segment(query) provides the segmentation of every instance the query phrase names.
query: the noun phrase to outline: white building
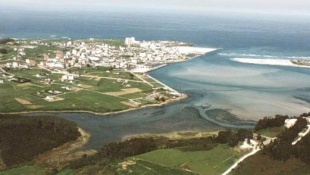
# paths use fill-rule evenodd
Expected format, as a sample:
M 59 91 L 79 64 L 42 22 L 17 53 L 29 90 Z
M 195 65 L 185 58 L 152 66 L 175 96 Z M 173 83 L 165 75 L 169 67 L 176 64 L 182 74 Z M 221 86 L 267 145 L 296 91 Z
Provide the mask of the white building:
M 135 37 L 128 37 L 126 38 L 125 39 L 125 44 L 129 47 L 135 44 L 137 44 L 137 40 L 136 42 Z
M 64 65 L 60 62 L 58 61 L 60 60 L 54 59 L 48 59 L 46 63 L 46 67 L 47 66 L 51 68 L 64 68 Z
M 286 119 L 285 122 L 285 126 L 286 128 L 290 128 L 290 127 L 294 126 L 297 120 L 298 119 Z
M 20 66 L 21 65 L 17 62 L 13 62 L 12 65 L 13 68 L 16 68 Z

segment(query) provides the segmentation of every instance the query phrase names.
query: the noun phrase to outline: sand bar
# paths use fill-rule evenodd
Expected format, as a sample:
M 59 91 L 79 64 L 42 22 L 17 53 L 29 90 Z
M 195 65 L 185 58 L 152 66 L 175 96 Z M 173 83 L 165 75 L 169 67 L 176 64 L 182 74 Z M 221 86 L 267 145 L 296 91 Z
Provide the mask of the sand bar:
M 293 64 L 291 60 L 281 59 L 262 59 L 246 58 L 234 58 L 231 60 L 238 62 L 251 64 L 268 65 L 284 66 L 299 67 L 306 68 L 310 68 L 310 66 Z
M 204 54 L 218 50 L 219 49 L 212 48 L 208 48 L 196 47 L 184 46 L 180 46 L 176 48 L 178 49 L 178 51 L 182 54 L 195 54 L 204 55 Z

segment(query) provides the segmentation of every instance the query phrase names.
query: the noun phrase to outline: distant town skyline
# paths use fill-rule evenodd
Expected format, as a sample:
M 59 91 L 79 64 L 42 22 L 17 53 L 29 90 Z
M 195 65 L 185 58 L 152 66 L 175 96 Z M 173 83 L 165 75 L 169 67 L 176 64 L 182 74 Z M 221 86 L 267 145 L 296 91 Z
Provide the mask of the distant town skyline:
M 114 10 L 118 10 L 141 11 L 151 9 L 160 9 L 166 11 L 182 10 L 189 11 L 206 11 L 210 10 L 219 11 L 234 11 L 257 12 L 293 13 L 303 14 L 310 15 L 310 0 L 275 0 L 271 1 L 251 0 L 169 0 L 171 1 L 159 0 L 111 0 L 55 0 L 51 1 L 47 0 L 0 0 L 0 7 L 9 8 L 16 8 L 30 10 L 35 10 L 43 8 L 47 10 L 71 10 L 69 11 L 88 10 L 107 10 L 109 11 Z

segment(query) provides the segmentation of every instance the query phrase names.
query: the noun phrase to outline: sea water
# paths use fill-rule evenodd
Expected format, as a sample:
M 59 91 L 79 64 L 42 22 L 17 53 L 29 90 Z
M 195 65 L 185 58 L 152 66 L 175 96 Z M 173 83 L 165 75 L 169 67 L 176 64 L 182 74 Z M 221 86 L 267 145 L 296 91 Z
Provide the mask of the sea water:
M 185 62 L 173 64 L 151 72 L 149 74 L 171 87 L 181 92 L 189 94 L 189 99 L 162 107 L 153 107 L 120 114 L 105 116 L 82 113 L 61 113 L 53 114 L 76 122 L 93 135 L 87 148 L 98 148 L 102 144 L 121 140 L 131 135 L 146 133 L 159 133 L 186 130 L 213 130 L 225 127 L 243 128 L 253 127 L 254 123 L 250 121 L 242 121 L 238 119 L 251 120 L 257 120 L 265 116 L 280 114 L 297 115 L 301 113 L 310 111 L 310 68 L 258 65 L 234 62 L 231 58 L 309 59 L 310 55 L 310 21 L 301 16 L 284 16 L 271 14 L 257 15 L 214 13 L 158 13 L 146 12 L 142 13 L 126 12 L 85 12 L 81 13 L 73 12 L 17 11 L 7 9 L 0 11 L 0 37 L 25 38 L 59 38 L 64 37 L 77 38 L 114 38 L 123 39 L 129 36 L 134 36 L 138 40 L 173 40 L 193 43 L 196 46 L 203 47 L 220 48 L 217 52 L 205 55 Z M 228 118 L 224 121 L 214 120 L 214 116 L 206 115 L 205 111 L 222 109 L 229 113 L 220 113 Z

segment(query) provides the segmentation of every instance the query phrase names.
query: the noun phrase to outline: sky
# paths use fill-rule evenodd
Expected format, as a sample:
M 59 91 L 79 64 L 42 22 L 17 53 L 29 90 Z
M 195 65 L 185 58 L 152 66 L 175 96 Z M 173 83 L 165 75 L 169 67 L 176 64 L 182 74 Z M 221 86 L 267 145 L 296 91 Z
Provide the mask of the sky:
M 160 10 L 165 11 L 201 11 L 199 12 L 208 11 L 234 11 L 257 12 L 270 12 L 287 13 L 310 14 L 310 0 L 0 0 L 0 7 L 9 8 L 14 8 L 32 10 L 63 10 L 78 11 L 85 10 L 83 11 L 92 10 L 97 11 L 104 10 L 111 11 L 116 10 L 125 11 L 123 10 L 134 11 Z

